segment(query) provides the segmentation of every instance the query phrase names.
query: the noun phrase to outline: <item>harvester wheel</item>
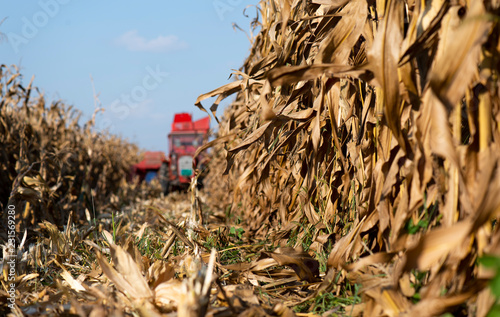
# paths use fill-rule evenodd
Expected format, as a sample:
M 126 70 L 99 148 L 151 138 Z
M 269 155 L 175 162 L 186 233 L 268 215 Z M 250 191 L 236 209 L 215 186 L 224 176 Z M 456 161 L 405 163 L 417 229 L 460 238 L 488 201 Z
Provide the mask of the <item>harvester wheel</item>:
M 167 195 L 171 190 L 171 186 L 168 177 L 168 165 L 167 163 L 163 163 L 160 168 L 158 172 L 161 186 L 163 191 L 164 195 Z

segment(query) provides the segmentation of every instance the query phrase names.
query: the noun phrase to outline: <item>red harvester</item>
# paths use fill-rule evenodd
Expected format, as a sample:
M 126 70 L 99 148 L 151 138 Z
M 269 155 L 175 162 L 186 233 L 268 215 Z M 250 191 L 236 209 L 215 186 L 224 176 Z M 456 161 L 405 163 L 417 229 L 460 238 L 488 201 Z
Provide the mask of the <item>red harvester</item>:
M 188 187 L 193 176 L 194 176 L 193 161 L 199 170 L 204 170 L 205 157 L 193 157 L 196 151 L 207 139 L 210 125 L 208 116 L 197 121 L 193 121 L 190 113 L 179 113 L 174 115 L 171 132 L 168 134 L 169 154 L 165 159 L 163 152 L 146 152 L 145 159 L 141 162 L 133 166 L 134 174 L 146 175 L 140 179 L 147 179 L 148 171 L 156 171 L 165 194 L 175 189 L 184 188 Z M 164 158 L 156 159 L 162 155 L 157 153 L 162 153 Z

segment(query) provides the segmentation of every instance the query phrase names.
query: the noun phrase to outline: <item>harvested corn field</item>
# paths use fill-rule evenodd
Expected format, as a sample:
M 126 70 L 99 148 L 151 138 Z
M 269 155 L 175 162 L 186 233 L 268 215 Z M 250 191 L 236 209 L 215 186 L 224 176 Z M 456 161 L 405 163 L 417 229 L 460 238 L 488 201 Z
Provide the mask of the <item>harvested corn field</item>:
M 2 67 L 2 167 L 3 213 L 3 226 L 9 225 L 10 210 L 16 210 L 16 232 L 27 234 L 16 242 L 15 275 L 10 275 L 8 229 L 2 238 L 6 247 L 3 255 L 2 313 L 17 316 L 63 315 L 90 316 L 443 316 L 493 316 L 499 312 L 500 236 L 497 220 L 500 209 L 500 110 L 498 80 L 500 56 L 499 1 L 297 1 L 260 1 L 250 53 L 231 83 L 200 96 L 195 105 L 204 110 L 206 98 L 217 97 L 209 109 L 219 126 L 217 138 L 198 150 L 212 148 L 209 173 L 200 192 L 194 178 L 188 193 L 173 193 L 164 198 L 156 182 L 148 187 L 125 182 L 127 165 L 137 159 L 137 149 L 118 139 L 94 132 L 91 122 L 81 128 L 63 103 L 46 106 L 43 97 L 30 99 L 31 88 L 19 85 L 17 72 Z M 236 93 L 236 98 L 218 118 L 218 103 Z M 116 159 L 117 152 L 126 153 L 125 160 Z

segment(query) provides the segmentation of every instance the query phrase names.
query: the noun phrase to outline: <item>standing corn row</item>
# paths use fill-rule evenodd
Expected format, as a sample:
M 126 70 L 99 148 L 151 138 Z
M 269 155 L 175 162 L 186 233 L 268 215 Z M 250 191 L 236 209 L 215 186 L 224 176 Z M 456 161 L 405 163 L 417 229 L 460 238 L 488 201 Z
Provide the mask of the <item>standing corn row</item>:
M 500 111 L 498 81 L 500 50 L 498 17 L 500 12 L 498 1 L 329 1 L 269 0 L 259 4 L 259 33 L 254 37 L 251 52 L 234 82 L 198 97 L 197 106 L 207 97 L 219 96 L 211 109 L 214 115 L 221 100 L 237 92 L 237 98 L 225 112 L 220 124 L 219 143 L 214 150 L 212 177 L 225 173 L 233 193 L 229 197 L 225 186 L 213 195 L 224 200 L 245 218 L 254 233 L 273 236 L 277 244 L 284 242 L 293 230 L 335 233 L 336 240 L 327 262 L 331 271 L 346 269 L 342 277 L 363 284 L 367 315 L 394 314 L 404 311 L 434 316 L 466 302 L 469 314 L 475 310 L 471 298 L 482 303 L 475 312 L 484 316 L 494 300 L 480 278 L 490 278 L 476 263 L 478 257 L 488 253 L 500 256 L 498 226 L 495 221 L 500 207 Z M 411 300 L 416 271 L 426 273 L 420 300 L 416 305 Z

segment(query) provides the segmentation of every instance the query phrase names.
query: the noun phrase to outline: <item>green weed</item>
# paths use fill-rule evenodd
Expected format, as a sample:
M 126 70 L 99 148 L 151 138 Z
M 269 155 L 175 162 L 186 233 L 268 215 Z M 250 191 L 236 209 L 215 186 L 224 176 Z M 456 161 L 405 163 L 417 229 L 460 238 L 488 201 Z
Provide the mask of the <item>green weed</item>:
M 491 255 L 484 255 L 483 257 L 479 258 L 478 262 L 482 265 L 487 268 L 494 269 L 496 272 L 494 276 L 490 281 L 490 289 L 496 300 L 494 305 L 491 308 L 487 316 L 490 317 L 496 317 L 500 316 L 500 257 Z

